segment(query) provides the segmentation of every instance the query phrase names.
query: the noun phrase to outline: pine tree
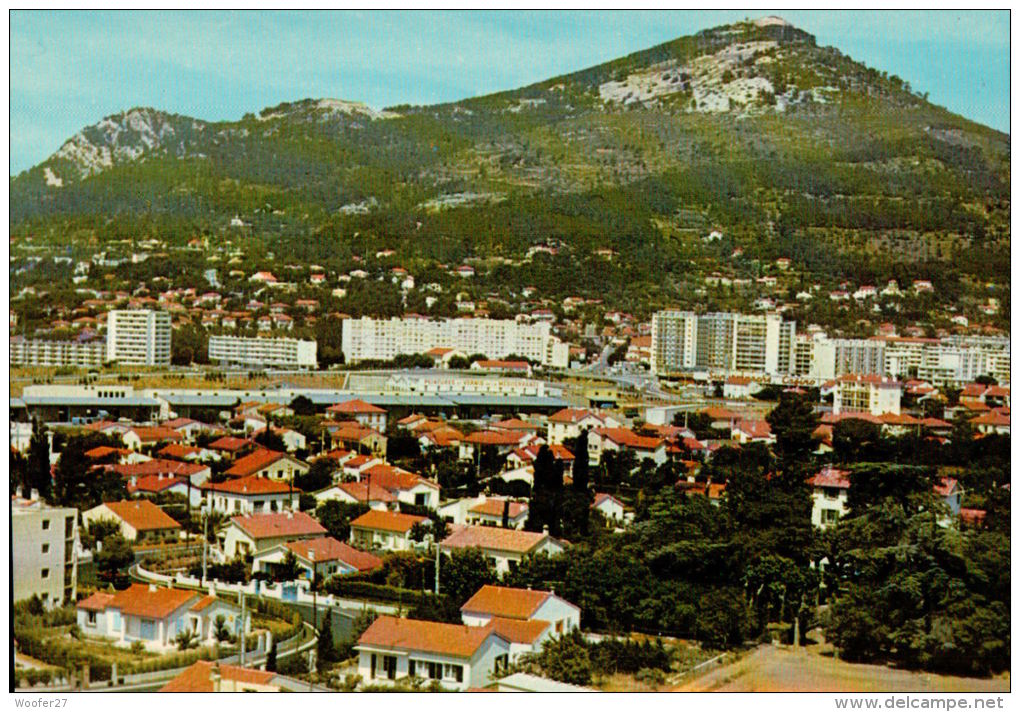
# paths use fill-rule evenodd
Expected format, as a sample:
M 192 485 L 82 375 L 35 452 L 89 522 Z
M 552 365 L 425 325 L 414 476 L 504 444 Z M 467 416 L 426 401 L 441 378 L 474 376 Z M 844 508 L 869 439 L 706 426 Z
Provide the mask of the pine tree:
M 579 492 L 587 493 L 589 486 L 588 438 L 588 430 L 584 429 L 576 440 L 574 456 L 574 461 L 572 470 L 573 488 Z
M 317 647 L 317 657 L 321 665 L 336 661 L 336 654 L 331 621 L 331 611 L 327 608 L 323 622 L 320 628 Z
M 29 445 L 28 460 L 25 470 L 26 480 L 23 484 L 29 488 L 37 490 L 42 497 L 49 498 L 51 491 L 51 478 L 49 456 L 49 444 L 45 429 L 40 420 L 36 419 L 33 422 L 33 430 Z
M 265 666 L 265 670 L 269 672 L 277 672 L 277 642 L 274 640 L 267 655 Z

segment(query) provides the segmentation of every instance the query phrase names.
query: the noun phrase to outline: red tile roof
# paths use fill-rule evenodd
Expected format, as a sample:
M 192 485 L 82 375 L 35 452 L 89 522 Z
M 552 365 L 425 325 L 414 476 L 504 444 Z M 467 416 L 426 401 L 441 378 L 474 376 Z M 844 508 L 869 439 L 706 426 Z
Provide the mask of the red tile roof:
M 174 443 L 171 443 L 158 451 L 158 454 L 166 457 L 183 459 L 189 456 L 197 456 L 202 452 L 202 448 Z
M 476 547 L 518 553 L 527 553 L 534 550 L 546 540 L 550 538 L 548 534 L 484 526 L 466 526 L 450 534 L 442 543 L 443 548 L 469 548 Z
M 207 466 L 173 460 L 155 459 L 131 464 L 118 464 L 110 466 L 110 470 L 123 477 L 139 477 L 159 475 L 190 477 L 208 469 Z
M 548 422 L 563 423 L 577 423 L 590 416 L 602 420 L 600 416 L 587 409 L 577 409 L 565 408 L 553 414 L 548 417 Z
M 335 486 L 357 501 L 362 502 L 376 502 L 391 503 L 397 501 L 397 497 L 388 490 L 373 483 L 372 482 L 369 495 L 369 486 L 367 482 L 352 482 L 350 483 L 340 483 Z
M 110 595 L 108 600 L 94 595 L 78 604 L 78 607 L 90 610 L 104 610 L 108 608 L 119 609 L 122 614 L 162 620 L 200 595 L 196 592 L 187 590 L 159 587 L 154 590 L 147 584 L 131 584 L 128 589 Z M 105 599 L 105 605 L 101 604 Z
M 101 591 L 97 591 L 86 598 L 78 602 L 76 607 L 83 610 L 104 611 L 114 598 L 114 594 Z
M 491 585 L 485 585 L 461 606 L 461 612 L 486 614 L 509 619 L 528 620 L 548 598 L 553 595 L 552 592 Z
M 127 489 L 130 495 L 138 492 L 149 493 L 159 493 L 177 486 L 187 486 L 187 480 L 184 478 L 179 478 L 172 476 L 156 475 L 144 476 L 136 479 L 134 483 L 128 482 Z
M 208 446 L 209 449 L 231 452 L 235 452 L 253 446 L 252 442 L 248 440 L 231 436 L 224 436 L 212 442 Z
M 596 428 L 594 432 L 603 437 L 622 446 L 629 448 L 643 450 L 655 450 L 664 442 L 661 438 L 641 436 L 626 428 Z
M 512 446 L 518 444 L 525 434 L 519 431 L 511 430 L 481 430 L 469 434 L 464 440 L 465 442 L 483 446 Z
M 368 571 L 380 568 L 383 564 L 381 559 L 367 552 L 361 551 L 347 544 L 328 536 L 314 539 L 288 542 L 284 545 L 296 555 L 310 562 L 310 552 L 314 551 L 316 563 L 339 561 L 348 565 L 359 571 Z
M 160 689 L 160 692 L 187 692 L 210 693 L 215 691 L 212 676 L 216 669 L 223 680 L 227 680 L 238 684 L 249 684 L 263 686 L 271 686 L 273 681 L 278 675 L 274 672 L 269 672 L 202 660 L 194 663 Z
M 158 427 L 149 427 L 137 426 L 129 429 L 135 433 L 142 442 L 158 442 L 168 440 L 173 440 L 178 441 L 184 438 L 181 433 L 171 428 L 156 426 Z
M 181 525 L 167 514 L 157 505 L 145 499 L 110 502 L 105 502 L 103 505 L 120 519 L 136 530 L 141 531 L 180 529 Z
M 426 517 L 386 511 L 371 510 L 351 521 L 350 526 L 360 528 L 401 533 L 407 533 L 415 524 L 426 521 Z
M 848 471 L 840 470 L 827 466 L 820 470 L 817 474 L 808 480 L 809 484 L 816 487 L 831 487 L 843 489 L 848 489 L 851 485 Z
M 517 620 L 494 616 L 485 627 L 499 634 L 512 643 L 531 645 L 547 630 L 552 623 L 542 620 Z
M 262 448 L 255 451 L 237 460 L 224 474 L 232 476 L 246 476 L 253 475 L 282 459 L 288 459 L 294 462 L 299 462 L 285 453 Z
M 202 485 L 202 489 L 247 496 L 290 493 L 300 494 L 301 490 L 296 487 L 291 488 L 290 484 L 259 476 L 249 476 L 247 477 L 240 477 L 219 483 L 207 483 Z
M 470 659 L 490 635 L 500 635 L 485 627 L 459 625 L 429 621 L 379 616 L 358 640 L 359 645 L 426 652 L 453 657 Z
M 469 510 L 472 513 L 497 517 L 502 517 L 504 509 L 504 499 L 500 498 L 488 498 L 487 500 L 476 505 Z M 528 504 L 519 502 L 510 502 L 509 511 L 509 519 L 515 519 L 528 511 Z
M 302 536 L 325 534 L 327 530 L 311 516 L 303 512 L 262 513 L 233 517 L 231 521 L 254 539 L 295 537 Z
M 386 414 L 385 409 L 378 407 L 360 399 L 356 398 L 335 404 L 327 408 L 327 412 L 350 414 Z

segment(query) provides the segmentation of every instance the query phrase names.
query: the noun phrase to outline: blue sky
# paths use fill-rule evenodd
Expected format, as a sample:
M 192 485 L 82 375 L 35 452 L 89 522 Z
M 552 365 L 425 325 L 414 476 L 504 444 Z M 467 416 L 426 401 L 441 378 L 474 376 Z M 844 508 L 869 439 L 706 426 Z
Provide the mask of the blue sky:
M 209 120 L 230 120 L 280 102 L 309 97 L 329 97 L 364 101 L 372 106 L 435 103 L 511 88 L 596 64 L 679 36 L 749 17 L 777 14 L 859 61 L 903 78 L 937 104 L 1000 130 L 1009 131 L 1009 11 L 825 11 L 721 11 L 555 12 L 239 12 L 175 12 L 11 11 L 10 170 L 13 175 L 45 159 L 80 128 L 132 106 L 148 106 Z

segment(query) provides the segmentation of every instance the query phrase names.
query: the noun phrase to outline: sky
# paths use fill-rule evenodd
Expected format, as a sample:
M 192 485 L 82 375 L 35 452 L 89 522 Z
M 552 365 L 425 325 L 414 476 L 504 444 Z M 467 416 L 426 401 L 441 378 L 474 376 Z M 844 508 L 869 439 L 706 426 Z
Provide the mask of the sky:
M 819 46 L 834 46 L 856 60 L 904 79 L 935 103 L 994 128 L 1009 132 L 1009 11 L 843 11 L 695 10 L 691 11 L 381 11 L 365 12 L 173 11 L 12 11 L 10 15 L 10 169 L 12 176 L 46 159 L 71 135 L 102 118 L 136 106 L 146 106 L 207 120 L 234 120 L 280 102 L 325 97 L 362 101 L 374 107 L 445 102 L 517 87 L 597 64 L 680 36 L 750 17 L 777 14 L 816 36 Z

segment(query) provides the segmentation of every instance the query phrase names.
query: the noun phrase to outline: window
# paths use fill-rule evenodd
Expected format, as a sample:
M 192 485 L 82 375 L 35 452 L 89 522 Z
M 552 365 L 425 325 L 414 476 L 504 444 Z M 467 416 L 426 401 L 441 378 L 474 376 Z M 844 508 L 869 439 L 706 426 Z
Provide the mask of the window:
M 50 547 L 49 543 L 42 543 L 41 548 L 42 554 L 47 554 L 49 551 Z
M 97 619 L 97 615 L 95 611 L 87 611 L 86 624 L 90 626 L 95 626 Z
M 414 502 L 416 506 L 423 506 L 427 505 L 427 493 L 416 493 L 415 496 L 415 502 Z
M 559 634 L 563 633 L 563 622 L 564 621 L 560 620 L 556 622 L 555 629 L 556 633 Z
M 441 679 L 442 671 L 442 664 L 433 662 L 423 662 L 423 665 L 427 665 L 428 671 L 428 678 L 434 680 Z
M 42 522 L 42 530 L 45 531 L 49 530 L 50 526 L 50 520 L 48 519 L 43 519 Z
M 821 519 L 823 524 L 833 524 L 839 521 L 840 515 L 839 510 L 831 509 L 823 509 L 821 512 Z
M 370 679 L 374 679 L 376 675 L 377 656 L 373 653 L 370 660 Z
M 410 677 L 414 677 L 416 673 L 416 661 L 413 659 L 409 659 L 408 664 L 408 674 Z
M 46 579 L 49 577 L 49 568 L 43 568 L 41 571 L 41 578 Z
M 501 654 L 503 655 L 496 656 L 494 670 L 496 674 L 503 672 L 507 670 L 509 666 L 509 658 L 508 654 Z
M 458 682 L 463 682 L 463 665 L 456 665 L 444 664 L 443 667 L 444 677 L 447 679 L 452 679 Z
M 383 669 L 386 675 L 387 679 L 393 680 L 396 678 L 397 660 L 396 656 L 387 656 L 389 655 L 383 657 Z

